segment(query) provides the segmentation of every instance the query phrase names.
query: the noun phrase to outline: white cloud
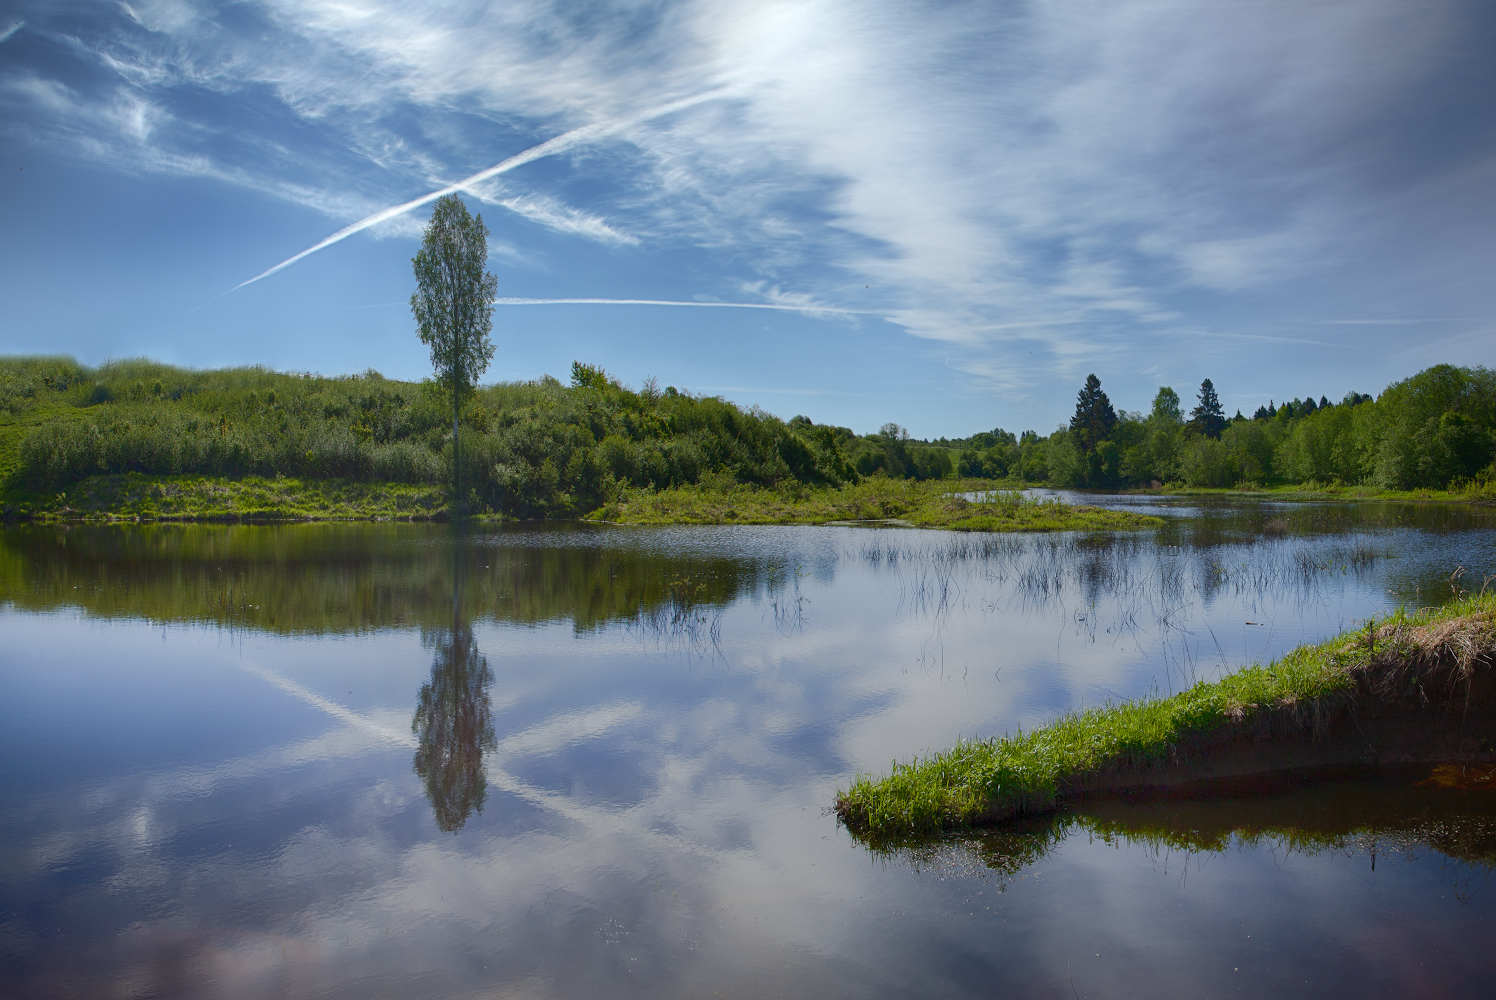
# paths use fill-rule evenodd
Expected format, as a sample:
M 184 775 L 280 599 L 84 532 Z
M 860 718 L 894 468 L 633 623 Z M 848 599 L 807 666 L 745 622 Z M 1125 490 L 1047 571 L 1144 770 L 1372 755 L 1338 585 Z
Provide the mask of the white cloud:
M 613 228 L 601 217 L 564 204 L 549 196 L 532 194 L 493 199 L 493 202 L 529 220 L 558 232 L 574 235 L 600 242 L 621 245 L 638 245 L 639 238 Z

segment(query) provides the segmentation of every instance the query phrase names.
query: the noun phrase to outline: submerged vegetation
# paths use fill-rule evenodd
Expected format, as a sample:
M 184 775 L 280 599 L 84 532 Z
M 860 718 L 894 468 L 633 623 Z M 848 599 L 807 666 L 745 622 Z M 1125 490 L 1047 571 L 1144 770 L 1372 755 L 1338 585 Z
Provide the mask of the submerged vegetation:
M 1202 681 L 1171 697 L 1154 697 L 1073 712 L 1034 730 L 997 738 L 962 741 L 950 750 L 898 765 L 882 778 L 862 774 L 836 800 L 836 812 L 851 830 L 874 841 L 927 834 L 1051 810 L 1064 798 L 1096 789 L 1134 787 L 1189 774 L 1196 756 L 1327 734 L 1333 724 L 1368 713 L 1393 713 L 1464 706 L 1456 722 L 1489 722 L 1490 674 L 1496 652 L 1496 595 L 1466 596 L 1441 609 L 1415 612 L 1399 610 L 1357 631 L 1296 649 L 1274 663 L 1244 667 L 1213 682 Z M 1489 733 L 1478 750 L 1488 756 L 1492 749 Z

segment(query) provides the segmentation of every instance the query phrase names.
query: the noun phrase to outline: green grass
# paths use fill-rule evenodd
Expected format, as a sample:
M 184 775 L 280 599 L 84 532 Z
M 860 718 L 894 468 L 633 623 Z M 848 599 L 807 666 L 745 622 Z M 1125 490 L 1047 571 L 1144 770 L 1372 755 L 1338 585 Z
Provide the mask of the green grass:
M 952 494 L 985 489 L 985 482 L 891 480 L 879 476 L 839 488 L 787 484 L 773 489 L 733 483 L 725 476 L 708 476 L 705 485 L 655 491 L 645 488 L 620 490 L 619 499 L 595 511 L 587 520 L 627 524 L 822 524 L 830 522 L 877 522 L 965 531 L 1029 531 L 1108 530 L 1158 526 L 1161 519 L 1134 513 L 1030 499 L 1015 491 L 988 491 L 982 502 L 972 503 Z M 446 489 L 436 485 L 290 477 L 180 475 L 164 476 L 129 473 L 92 476 L 61 490 L 27 488 L 14 484 L 0 498 L 0 517 L 40 520 L 310 520 L 420 518 L 445 517 L 449 505 Z
M 1321 502 L 1326 501 L 1438 502 L 1451 503 L 1496 503 L 1496 481 L 1477 480 L 1443 490 L 1429 489 L 1401 490 L 1386 489 L 1371 485 L 1328 484 L 1311 481 L 1293 484 L 1278 484 L 1264 487 L 1240 486 L 1229 488 L 1195 488 L 1169 484 L 1161 490 L 1144 492 L 1188 496 L 1244 497 L 1285 501 Z
M 911 526 L 971 531 L 1021 531 L 1102 530 L 1158 526 L 1164 522 L 1158 518 L 1121 511 L 1027 498 L 1016 490 L 992 491 L 990 481 L 915 481 L 875 477 L 837 488 L 796 485 L 776 489 L 730 484 L 709 477 L 700 485 L 658 491 L 625 490 L 618 499 L 590 514 L 588 519 L 628 524 L 822 524 L 830 522 L 893 522 Z M 982 502 L 970 503 L 953 493 L 988 491 Z
M 1357 690 L 1358 673 L 1373 664 L 1404 662 L 1420 650 L 1415 644 L 1435 626 L 1451 623 L 1473 626 L 1488 648 L 1491 644 L 1496 595 L 1464 598 L 1444 608 L 1411 613 L 1401 609 L 1361 630 L 1300 647 L 1271 664 L 1246 666 L 1214 682 L 1201 682 L 1175 696 L 1145 698 L 1066 714 L 1045 726 L 1003 737 L 959 741 L 951 750 L 893 765 L 887 776 L 858 775 L 848 790 L 837 792 L 837 814 L 855 831 L 874 839 L 894 839 L 968 827 L 980 822 L 1051 809 L 1066 786 L 1091 777 L 1167 759 L 1183 743 L 1284 710 L 1313 713 L 1315 706 L 1331 707 Z
M 420 484 L 370 482 L 333 479 L 306 480 L 292 477 L 220 477 L 193 475 L 157 476 L 130 474 L 93 476 L 60 491 L 11 491 L 0 510 L 5 517 L 38 520 L 277 520 L 424 519 L 445 516 L 448 498 L 445 488 Z

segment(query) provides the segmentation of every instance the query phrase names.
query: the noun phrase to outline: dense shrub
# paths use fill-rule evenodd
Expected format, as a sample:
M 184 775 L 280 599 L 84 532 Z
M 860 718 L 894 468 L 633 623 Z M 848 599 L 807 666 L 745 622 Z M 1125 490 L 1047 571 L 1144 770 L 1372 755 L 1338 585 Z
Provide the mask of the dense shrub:
M 786 481 L 837 485 L 870 476 L 925 480 L 962 476 L 1093 488 L 1180 482 L 1204 487 L 1311 481 L 1414 489 L 1496 478 L 1496 372 L 1440 364 L 1389 387 L 1377 398 L 1352 392 L 1340 401 L 1297 399 L 1225 421 L 1218 436 L 1187 420 L 1179 394 L 1160 388 L 1149 412 L 1112 411 L 1099 382 L 1081 391 L 1089 413 L 1108 417 L 1044 436 L 993 429 L 961 440 L 918 441 L 893 422 L 866 436 L 798 416 L 786 423 L 763 411 L 648 383 L 636 393 L 594 366 L 577 364 L 569 387 L 552 378 L 483 387 L 463 403 L 461 488 L 466 502 L 527 517 L 591 511 L 627 487 L 670 488 L 720 476 L 724 481 L 768 485 Z M 36 487 L 61 488 L 91 474 L 124 472 L 325 477 L 415 483 L 448 483 L 452 477 L 452 404 L 441 385 L 387 380 L 376 372 L 333 378 L 245 368 L 198 372 L 135 359 L 88 368 L 66 358 L 11 358 L 0 361 L 0 412 L 18 414 L 49 404 L 57 413 L 20 441 L 19 476 Z
M 0 363 L 0 386 L 24 407 L 39 399 L 65 405 L 68 411 L 34 429 L 20 444 L 20 475 L 34 486 L 60 488 L 94 473 L 277 475 L 442 484 L 452 479 L 451 398 L 439 385 L 391 381 L 370 370 L 357 377 L 329 378 L 273 372 L 260 368 L 194 372 L 144 361 L 113 362 L 92 370 L 56 359 L 11 359 Z M 460 424 L 463 498 L 484 507 L 530 517 L 593 510 L 623 486 L 663 488 L 698 482 L 707 472 L 765 486 L 786 479 L 835 485 L 857 478 L 835 436 L 814 427 L 804 434 L 769 414 L 672 389 L 635 392 L 588 365 L 581 383 L 567 387 L 552 378 L 480 388 L 464 405 Z

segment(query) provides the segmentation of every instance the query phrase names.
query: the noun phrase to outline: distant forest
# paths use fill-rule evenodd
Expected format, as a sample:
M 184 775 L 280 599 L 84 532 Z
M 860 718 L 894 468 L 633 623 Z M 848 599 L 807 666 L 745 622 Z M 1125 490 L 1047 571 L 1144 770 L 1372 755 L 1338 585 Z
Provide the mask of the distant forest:
M 786 422 L 761 410 L 646 382 L 635 390 L 595 366 L 575 363 L 568 385 L 555 378 L 482 387 L 463 400 L 461 461 L 465 500 L 473 507 L 531 517 L 593 511 L 628 487 L 657 489 L 687 485 L 838 486 L 867 477 L 982 479 L 1012 484 L 1107 488 L 1161 485 L 1216 486 L 1312 482 L 1374 485 L 1391 489 L 1440 488 L 1491 475 L 1496 426 L 1496 372 L 1440 364 L 1389 387 L 1377 398 L 1353 392 L 1339 401 L 1303 399 L 1226 417 L 1210 380 L 1202 384 L 1192 408 L 1171 388 L 1160 388 L 1148 413 L 1116 411 L 1094 374 L 1079 390 L 1073 419 L 1047 436 L 994 429 L 964 439 L 914 440 L 896 423 L 865 435 L 798 416 Z M 288 476 L 438 484 L 452 479 L 451 396 L 437 383 L 388 380 L 375 371 L 335 378 L 248 368 L 202 371 L 131 359 L 89 368 L 66 358 L 0 358 L 0 473 L 6 489 L 61 490 L 90 475 L 126 473 Z
M 1017 436 L 1000 428 L 964 440 L 932 442 L 954 453 L 954 473 L 963 477 L 1009 479 L 1068 487 L 1108 488 L 1173 485 L 1216 487 L 1294 483 L 1369 485 L 1391 490 L 1440 489 L 1496 474 L 1496 371 L 1438 364 L 1386 388 L 1379 397 L 1352 392 L 1336 402 L 1312 397 L 1259 407 L 1252 416 L 1225 414 L 1211 379 L 1204 380 L 1189 411 L 1174 388 L 1160 387 L 1148 413 L 1115 410 L 1094 373 L 1079 391 L 1072 420 L 1044 438 L 1029 430 Z M 920 446 L 905 444 L 902 452 L 886 445 L 886 461 L 892 466 L 897 455 L 918 453 Z M 860 472 L 870 461 L 859 451 L 853 461 Z

